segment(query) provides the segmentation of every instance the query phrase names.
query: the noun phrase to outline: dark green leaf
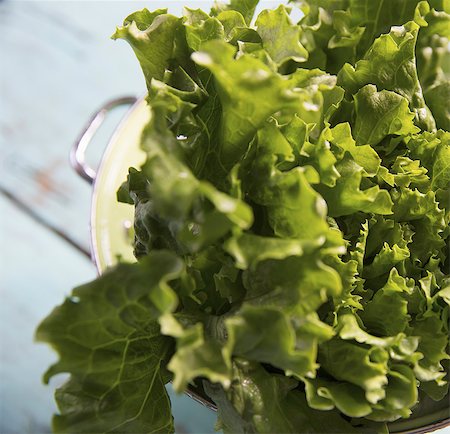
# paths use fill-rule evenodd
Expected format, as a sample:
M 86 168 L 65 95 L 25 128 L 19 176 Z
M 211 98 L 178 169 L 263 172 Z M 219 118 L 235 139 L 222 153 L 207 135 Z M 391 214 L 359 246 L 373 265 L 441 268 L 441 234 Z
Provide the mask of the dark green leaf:
M 54 428 L 56 432 L 143 432 L 147 433 L 160 432 L 168 433 L 174 431 L 169 399 L 164 385 L 168 378 L 164 367 L 173 345 L 170 339 L 161 335 L 156 319 L 160 313 L 174 310 L 177 304 L 177 297 L 167 282 L 179 277 L 183 271 L 183 263 L 170 252 L 154 252 L 137 265 L 121 265 L 92 283 L 75 289 L 70 297 L 47 317 L 37 330 L 37 339 L 51 344 L 59 353 L 61 359 L 46 372 L 46 380 L 58 373 L 65 372 L 71 374 L 69 381 L 56 392 L 60 413 L 54 417 Z

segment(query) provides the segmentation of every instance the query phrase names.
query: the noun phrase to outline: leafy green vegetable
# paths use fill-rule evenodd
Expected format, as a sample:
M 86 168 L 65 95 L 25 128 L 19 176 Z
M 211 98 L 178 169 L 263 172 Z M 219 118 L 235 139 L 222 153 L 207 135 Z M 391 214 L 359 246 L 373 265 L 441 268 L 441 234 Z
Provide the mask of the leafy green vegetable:
M 61 415 L 54 416 L 53 427 L 56 432 L 94 432 L 98 431 L 143 432 L 173 432 L 173 424 L 169 401 L 163 386 L 169 377 L 165 367 L 172 351 L 173 344 L 168 337 L 161 335 L 157 321 L 160 312 L 176 308 L 176 297 L 168 283 L 178 277 L 183 271 L 183 263 L 172 253 L 165 251 L 150 253 L 140 264 L 123 264 L 107 273 L 91 284 L 79 288 L 38 327 L 37 336 L 39 340 L 50 340 L 62 358 L 49 369 L 45 376 L 46 380 L 61 372 L 71 372 L 71 378 L 56 394 Z
M 282 4 L 277 9 L 272 11 L 268 10 L 263 11 L 259 16 L 256 22 L 256 29 L 262 40 L 262 46 L 273 60 L 280 65 L 291 59 L 298 62 L 302 62 L 307 59 L 308 53 L 299 41 L 300 33 L 300 28 L 292 24 L 286 9 Z
M 355 68 L 349 64 L 345 64 L 339 74 L 340 83 L 350 94 L 355 94 L 358 89 L 367 84 L 374 84 L 380 89 L 393 91 L 405 97 L 409 102 L 410 108 L 415 111 L 418 125 L 427 130 L 432 130 L 435 126 L 434 119 L 425 103 L 415 61 L 415 48 L 420 27 L 413 21 L 401 27 L 394 27 L 389 34 L 383 35 L 376 39 L 369 51 L 365 54 L 364 58 L 356 62 Z
M 364 144 L 377 145 L 385 138 L 390 135 L 404 136 L 420 132 L 419 128 L 414 125 L 413 121 L 414 115 L 408 108 L 408 103 L 405 98 L 394 92 L 383 90 L 379 92 L 374 85 L 365 85 L 355 96 L 355 111 L 356 119 L 354 129 L 354 134 L 358 144 Z
M 152 12 L 145 9 L 129 15 L 112 37 L 127 40 L 138 58 L 147 83 L 150 120 L 143 133 L 141 146 L 147 157 L 141 168 L 132 168 L 117 194 L 119 201 L 135 206 L 135 264 L 121 264 L 76 290 L 38 326 L 37 338 L 54 346 L 61 359 L 46 372 L 45 381 L 59 373 L 70 373 L 69 381 L 55 394 L 60 410 L 53 423 L 55 432 L 174 432 L 174 426 L 165 384 L 170 381 L 179 393 L 194 385 L 218 407 L 219 427 L 227 433 L 318 433 L 387 432 L 390 423 L 416 415 L 427 398 L 439 401 L 448 397 L 448 355 L 450 206 L 450 135 L 448 50 L 450 13 L 448 1 L 297 0 L 305 15 L 295 24 L 288 6 L 264 11 L 254 20 L 258 0 L 232 1 L 214 6 L 210 13 L 185 7 L 183 18 L 174 17 L 163 9 Z
M 141 64 L 148 85 L 150 86 L 153 78 L 161 80 L 164 76 L 165 71 L 173 54 L 177 29 L 180 24 L 180 20 L 171 15 L 167 14 L 167 10 L 160 9 L 152 13 L 145 10 L 135 13 L 126 18 L 124 22 L 124 26 L 117 29 L 113 36 L 114 39 L 121 38 L 129 42 Z
M 243 433 L 252 432 L 271 433 L 275 432 L 296 433 L 299 426 L 305 426 L 312 432 L 352 433 L 357 431 L 336 412 L 328 412 L 323 414 L 308 408 L 303 394 L 295 389 L 296 381 L 280 375 L 270 375 L 260 365 L 236 358 L 233 368 L 232 383 L 231 387 L 226 391 L 216 385 L 206 384 L 206 391 L 218 403 L 219 413 L 219 427 L 223 429 L 224 433 Z

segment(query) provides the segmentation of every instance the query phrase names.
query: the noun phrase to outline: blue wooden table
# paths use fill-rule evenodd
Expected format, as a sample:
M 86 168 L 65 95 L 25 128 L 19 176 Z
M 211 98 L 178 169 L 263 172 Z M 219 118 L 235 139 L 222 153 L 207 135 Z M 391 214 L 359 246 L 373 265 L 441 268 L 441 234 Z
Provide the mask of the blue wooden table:
M 54 389 L 65 380 L 63 375 L 44 387 L 40 377 L 56 357 L 50 348 L 33 343 L 34 329 L 41 319 L 70 292 L 71 288 L 95 277 L 96 271 L 88 257 L 82 253 L 89 247 L 89 230 L 90 186 L 73 172 L 68 163 L 68 151 L 83 125 L 93 111 L 104 102 L 123 95 L 141 95 L 146 87 L 133 53 L 125 43 L 111 41 L 109 37 L 127 14 L 143 7 L 155 8 L 169 6 L 172 12 L 179 13 L 182 5 L 180 1 L 60 1 L 22 1 L 0 0 L 0 26 L 2 33 L 0 40 L 0 277 L 0 434 L 48 433 L 51 414 L 56 411 L 53 399 Z M 212 433 L 216 415 L 186 397 L 172 395 L 178 433 Z M 98 135 L 88 159 L 94 164 L 99 159 L 109 134 L 122 114 L 116 112 Z M 208 7 L 211 2 L 186 0 L 186 4 L 192 7 Z M 279 1 L 266 2 L 262 6 L 275 6 Z

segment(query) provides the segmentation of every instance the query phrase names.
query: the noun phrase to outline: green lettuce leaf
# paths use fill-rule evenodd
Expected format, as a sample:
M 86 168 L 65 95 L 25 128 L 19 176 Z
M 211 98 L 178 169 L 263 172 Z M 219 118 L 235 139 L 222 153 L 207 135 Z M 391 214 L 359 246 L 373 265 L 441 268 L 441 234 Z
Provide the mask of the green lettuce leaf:
M 444 378 L 448 375 L 444 369 L 442 362 L 449 359 L 450 357 L 446 351 L 448 344 L 448 331 L 440 317 L 441 313 L 427 311 L 430 313 L 413 322 L 413 334 L 420 337 L 420 341 L 418 349 L 424 356 L 415 368 L 415 373 L 417 377 L 422 383 L 421 385 L 424 391 L 432 398 L 436 400 L 441 400 L 448 392 L 448 383 Z
M 196 10 L 185 8 L 184 13 L 185 21 L 184 25 L 186 29 L 186 41 L 190 49 L 196 51 L 200 49 L 205 42 L 216 39 L 223 40 L 225 37 L 225 31 L 221 22 L 216 17 L 211 17 L 206 13 L 199 9 Z
M 392 336 L 405 331 L 411 319 L 407 307 L 408 303 L 406 295 L 411 293 L 413 289 L 408 284 L 405 278 L 399 275 L 396 268 L 392 268 L 386 285 L 375 293 L 373 298 L 367 303 L 364 309 L 360 314 L 361 319 L 365 325 L 374 333 L 379 336 Z
M 53 420 L 53 427 L 56 432 L 105 432 L 110 431 L 133 432 L 174 432 L 169 399 L 164 385 L 169 379 L 165 366 L 173 345 L 171 339 L 161 335 L 156 319 L 161 312 L 174 310 L 177 304 L 177 296 L 167 283 L 179 277 L 183 271 L 183 263 L 171 253 L 162 251 L 150 254 L 140 264 L 132 265 L 124 264 L 108 272 L 92 283 L 75 289 L 70 297 L 49 316 L 39 327 L 36 335 L 38 340 L 48 342 L 59 352 L 60 360 L 48 370 L 45 376 L 46 381 L 58 373 L 70 373 L 70 379 L 56 394 L 60 412 Z
M 322 344 L 319 356 L 319 362 L 323 369 L 338 380 L 348 382 L 362 388 L 365 392 L 365 397 L 370 404 L 375 404 L 385 397 L 385 387 L 389 381 L 387 377 L 389 356 L 385 349 L 373 347 L 368 349 L 361 345 L 334 339 Z M 334 363 L 338 359 L 340 363 Z
M 168 66 L 174 51 L 175 40 L 177 31 L 180 25 L 180 19 L 172 15 L 167 14 L 165 9 L 161 9 L 151 13 L 145 9 L 142 12 L 133 14 L 126 18 L 122 27 L 118 27 L 112 38 L 115 39 L 124 39 L 131 45 L 141 65 L 148 87 L 150 87 L 152 78 L 160 80 L 163 78 L 165 71 Z
M 419 128 L 415 126 L 413 120 L 415 115 L 408 109 L 408 101 L 400 95 L 394 92 L 382 90 L 379 93 L 374 85 L 368 84 L 359 90 L 355 97 L 355 103 L 356 119 L 353 133 L 358 144 L 365 144 L 378 145 L 387 135 L 404 135 L 413 134 L 419 132 Z
M 349 64 L 344 65 L 338 76 L 339 84 L 346 89 L 351 96 L 365 85 L 370 84 L 376 85 L 379 90 L 389 90 L 405 97 L 409 102 L 409 106 L 415 113 L 416 123 L 426 130 L 435 130 L 435 122 L 425 102 L 421 85 L 419 81 L 416 65 L 415 49 L 419 27 L 416 23 L 411 22 L 405 26 L 393 28 L 389 34 L 381 35 L 373 44 L 362 59 L 358 61 L 354 67 Z
M 432 170 L 432 182 L 431 187 L 433 190 L 442 189 L 448 189 L 450 182 L 450 134 L 447 133 L 445 137 L 441 142 L 441 144 L 438 148 L 434 157 L 435 159 Z
M 448 105 L 448 101 L 450 98 L 450 79 L 448 80 L 442 81 L 435 84 L 426 89 L 424 96 L 431 110 L 435 117 L 437 127 L 447 130 L 450 130 L 450 110 Z
M 385 338 L 380 338 L 369 334 L 362 329 L 357 316 L 347 313 L 340 316 L 338 322 L 339 335 L 345 342 L 334 339 L 322 345 L 324 352 L 319 355 L 322 367 L 339 382 L 324 381 L 320 379 L 306 381 L 307 396 L 314 408 L 331 409 L 335 406 L 347 415 L 357 417 L 363 416 L 373 421 L 393 421 L 401 417 L 408 417 L 417 400 L 417 382 L 413 369 L 393 361 L 401 360 L 414 365 L 423 357 L 421 353 L 417 352 L 418 344 L 418 338 L 405 338 L 404 333 Z M 353 360 L 354 365 L 350 370 L 345 364 L 346 357 Z M 337 357 L 344 362 L 338 365 L 332 363 L 333 357 Z M 356 405 L 353 400 L 359 397 L 361 401 Z M 365 405 L 363 395 L 367 400 Z
M 208 378 L 211 382 L 220 383 L 227 388 L 230 386 L 231 365 L 226 356 L 225 351 L 217 340 L 214 340 L 205 336 L 204 326 L 202 322 L 193 322 L 197 320 L 185 316 L 183 317 L 167 314 L 160 317 L 161 332 L 165 335 L 176 338 L 177 344 L 176 350 L 167 367 L 174 374 L 173 385 L 175 390 L 180 392 L 185 390 L 189 382 L 198 377 Z
M 326 221 L 326 206 L 320 195 L 316 193 L 307 180 L 305 170 L 301 167 L 295 167 L 288 171 L 283 171 L 273 168 L 277 160 L 278 148 L 280 142 L 272 140 L 270 135 L 261 133 L 258 137 L 258 143 L 254 146 L 251 158 L 244 166 L 244 189 L 253 201 L 266 208 L 267 212 L 268 223 L 273 230 L 274 234 L 281 237 L 292 238 L 315 239 L 326 234 L 329 226 Z M 289 142 L 283 144 L 289 147 Z
M 277 64 L 281 65 L 288 60 L 293 60 L 297 62 L 302 62 L 307 59 L 308 53 L 300 42 L 300 27 L 291 23 L 290 18 L 285 6 L 281 5 L 274 11 L 266 10 L 260 13 L 256 21 L 256 28 L 262 40 L 262 46 Z
M 246 269 L 254 266 L 258 263 L 268 259 L 283 259 L 292 256 L 301 256 L 319 247 L 325 243 L 325 238 L 319 238 L 315 241 L 277 238 L 263 237 L 245 233 L 229 239 L 224 248 L 234 257 L 238 268 Z
M 247 290 L 246 299 L 251 305 L 258 306 L 277 307 L 294 316 L 302 317 L 315 311 L 327 301 L 328 296 L 338 296 L 342 290 L 342 282 L 339 275 L 334 268 L 327 265 L 318 258 L 313 256 L 299 257 L 292 256 L 282 260 L 267 260 L 260 263 L 253 269 L 246 270 L 243 276 L 244 285 Z
M 398 364 L 391 367 L 388 377 L 388 385 L 385 398 L 379 404 L 380 409 L 375 409 L 368 418 L 375 421 L 397 420 L 401 417 L 409 417 L 411 413 L 411 407 L 416 404 L 418 396 L 417 387 L 417 381 L 412 370 L 407 366 Z
M 311 135 L 318 139 L 321 130 L 329 120 L 339 106 L 344 96 L 344 89 L 336 85 L 337 81 L 336 77 L 326 73 L 319 69 L 298 69 L 288 77 L 293 89 L 300 99 L 300 103 L 296 107 L 297 115 L 305 122 L 309 124 L 316 124 L 311 128 L 312 132 Z
M 449 92 L 450 70 L 448 63 L 448 46 L 450 38 L 450 9 L 443 4 L 433 4 L 431 5 L 435 8 L 430 11 L 425 18 L 428 25 L 420 31 L 417 47 L 417 62 L 420 80 L 423 84 L 425 99 L 435 118 L 437 127 L 449 130 L 450 126 L 450 114 L 446 102 L 449 97 Z
M 247 25 L 250 25 L 254 15 L 259 0 L 229 0 L 228 4 L 218 2 L 212 10 L 212 14 L 215 15 L 223 11 L 235 11 L 240 13 L 245 19 Z
M 357 146 L 355 141 L 352 136 L 351 128 L 349 123 L 343 123 L 337 125 L 330 130 L 331 134 L 329 140 L 344 152 L 348 152 L 356 163 L 363 168 L 367 176 L 373 176 L 377 174 L 380 167 L 381 159 L 373 148 L 369 145 L 361 145 Z M 335 155 L 339 153 L 335 151 Z
M 358 211 L 371 212 L 386 215 L 392 214 L 392 208 L 393 204 L 388 192 L 375 185 L 365 190 L 361 190 L 361 184 L 364 174 L 364 169 L 360 166 L 346 153 L 343 158 L 337 165 L 337 169 L 340 175 L 334 188 L 322 187 L 316 187 L 324 198 L 328 205 L 329 209 L 329 215 L 336 217 L 354 213 Z
M 321 432 L 348 433 L 359 432 L 335 412 L 322 413 L 308 408 L 304 397 L 300 392 L 293 390 L 297 382 L 282 376 L 269 374 L 260 365 L 236 358 L 233 368 L 233 380 L 231 388 L 227 391 L 214 385 L 207 385 L 206 390 L 219 407 L 219 427 L 226 433 L 236 433 L 255 432 L 266 433 L 281 432 L 285 433 L 310 432 Z
M 251 140 L 256 132 L 270 116 L 285 106 L 296 101 L 296 95 L 289 90 L 290 83 L 279 76 L 259 60 L 246 54 L 235 60 L 235 49 L 223 42 L 213 41 L 202 46 L 202 51 L 195 53 L 193 58 L 197 64 L 210 70 L 214 76 L 223 112 L 220 136 L 221 146 L 217 151 L 222 164 L 229 168 L 245 153 Z M 234 108 L 239 105 L 239 112 Z
M 250 360 L 267 363 L 286 372 L 286 375 L 293 376 L 299 379 L 304 376 L 314 377 L 318 366 L 315 362 L 319 343 L 329 339 L 334 335 L 331 328 L 317 319 L 313 314 L 302 318 L 293 318 L 276 308 L 253 306 L 244 304 L 238 313 L 225 321 L 228 333 L 227 348 L 231 354 Z M 261 325 L 266 321 L 270 321 L 272 327 L 264 329 L 261 333 Z

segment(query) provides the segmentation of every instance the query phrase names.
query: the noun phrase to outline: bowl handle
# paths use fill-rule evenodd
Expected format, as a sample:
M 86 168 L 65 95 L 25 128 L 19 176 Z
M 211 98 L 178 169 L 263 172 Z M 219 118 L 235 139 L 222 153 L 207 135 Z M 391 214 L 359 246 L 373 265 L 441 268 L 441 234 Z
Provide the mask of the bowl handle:
M 98 110 L 92 116 L 73 145 L 70 152 L 70 163 L 73 169 L 84 179 L 91 184 L 93 183 L 96 177 L 96 170 L 91 167 L 85 160 L 85 153 L 92 139 L 99 128 L 103 123 L 108 113 L 115 108 L 124 105 L 132 105 L 139 99 L 135 97 L 125 96 L 110 101 L 105 104 Z

